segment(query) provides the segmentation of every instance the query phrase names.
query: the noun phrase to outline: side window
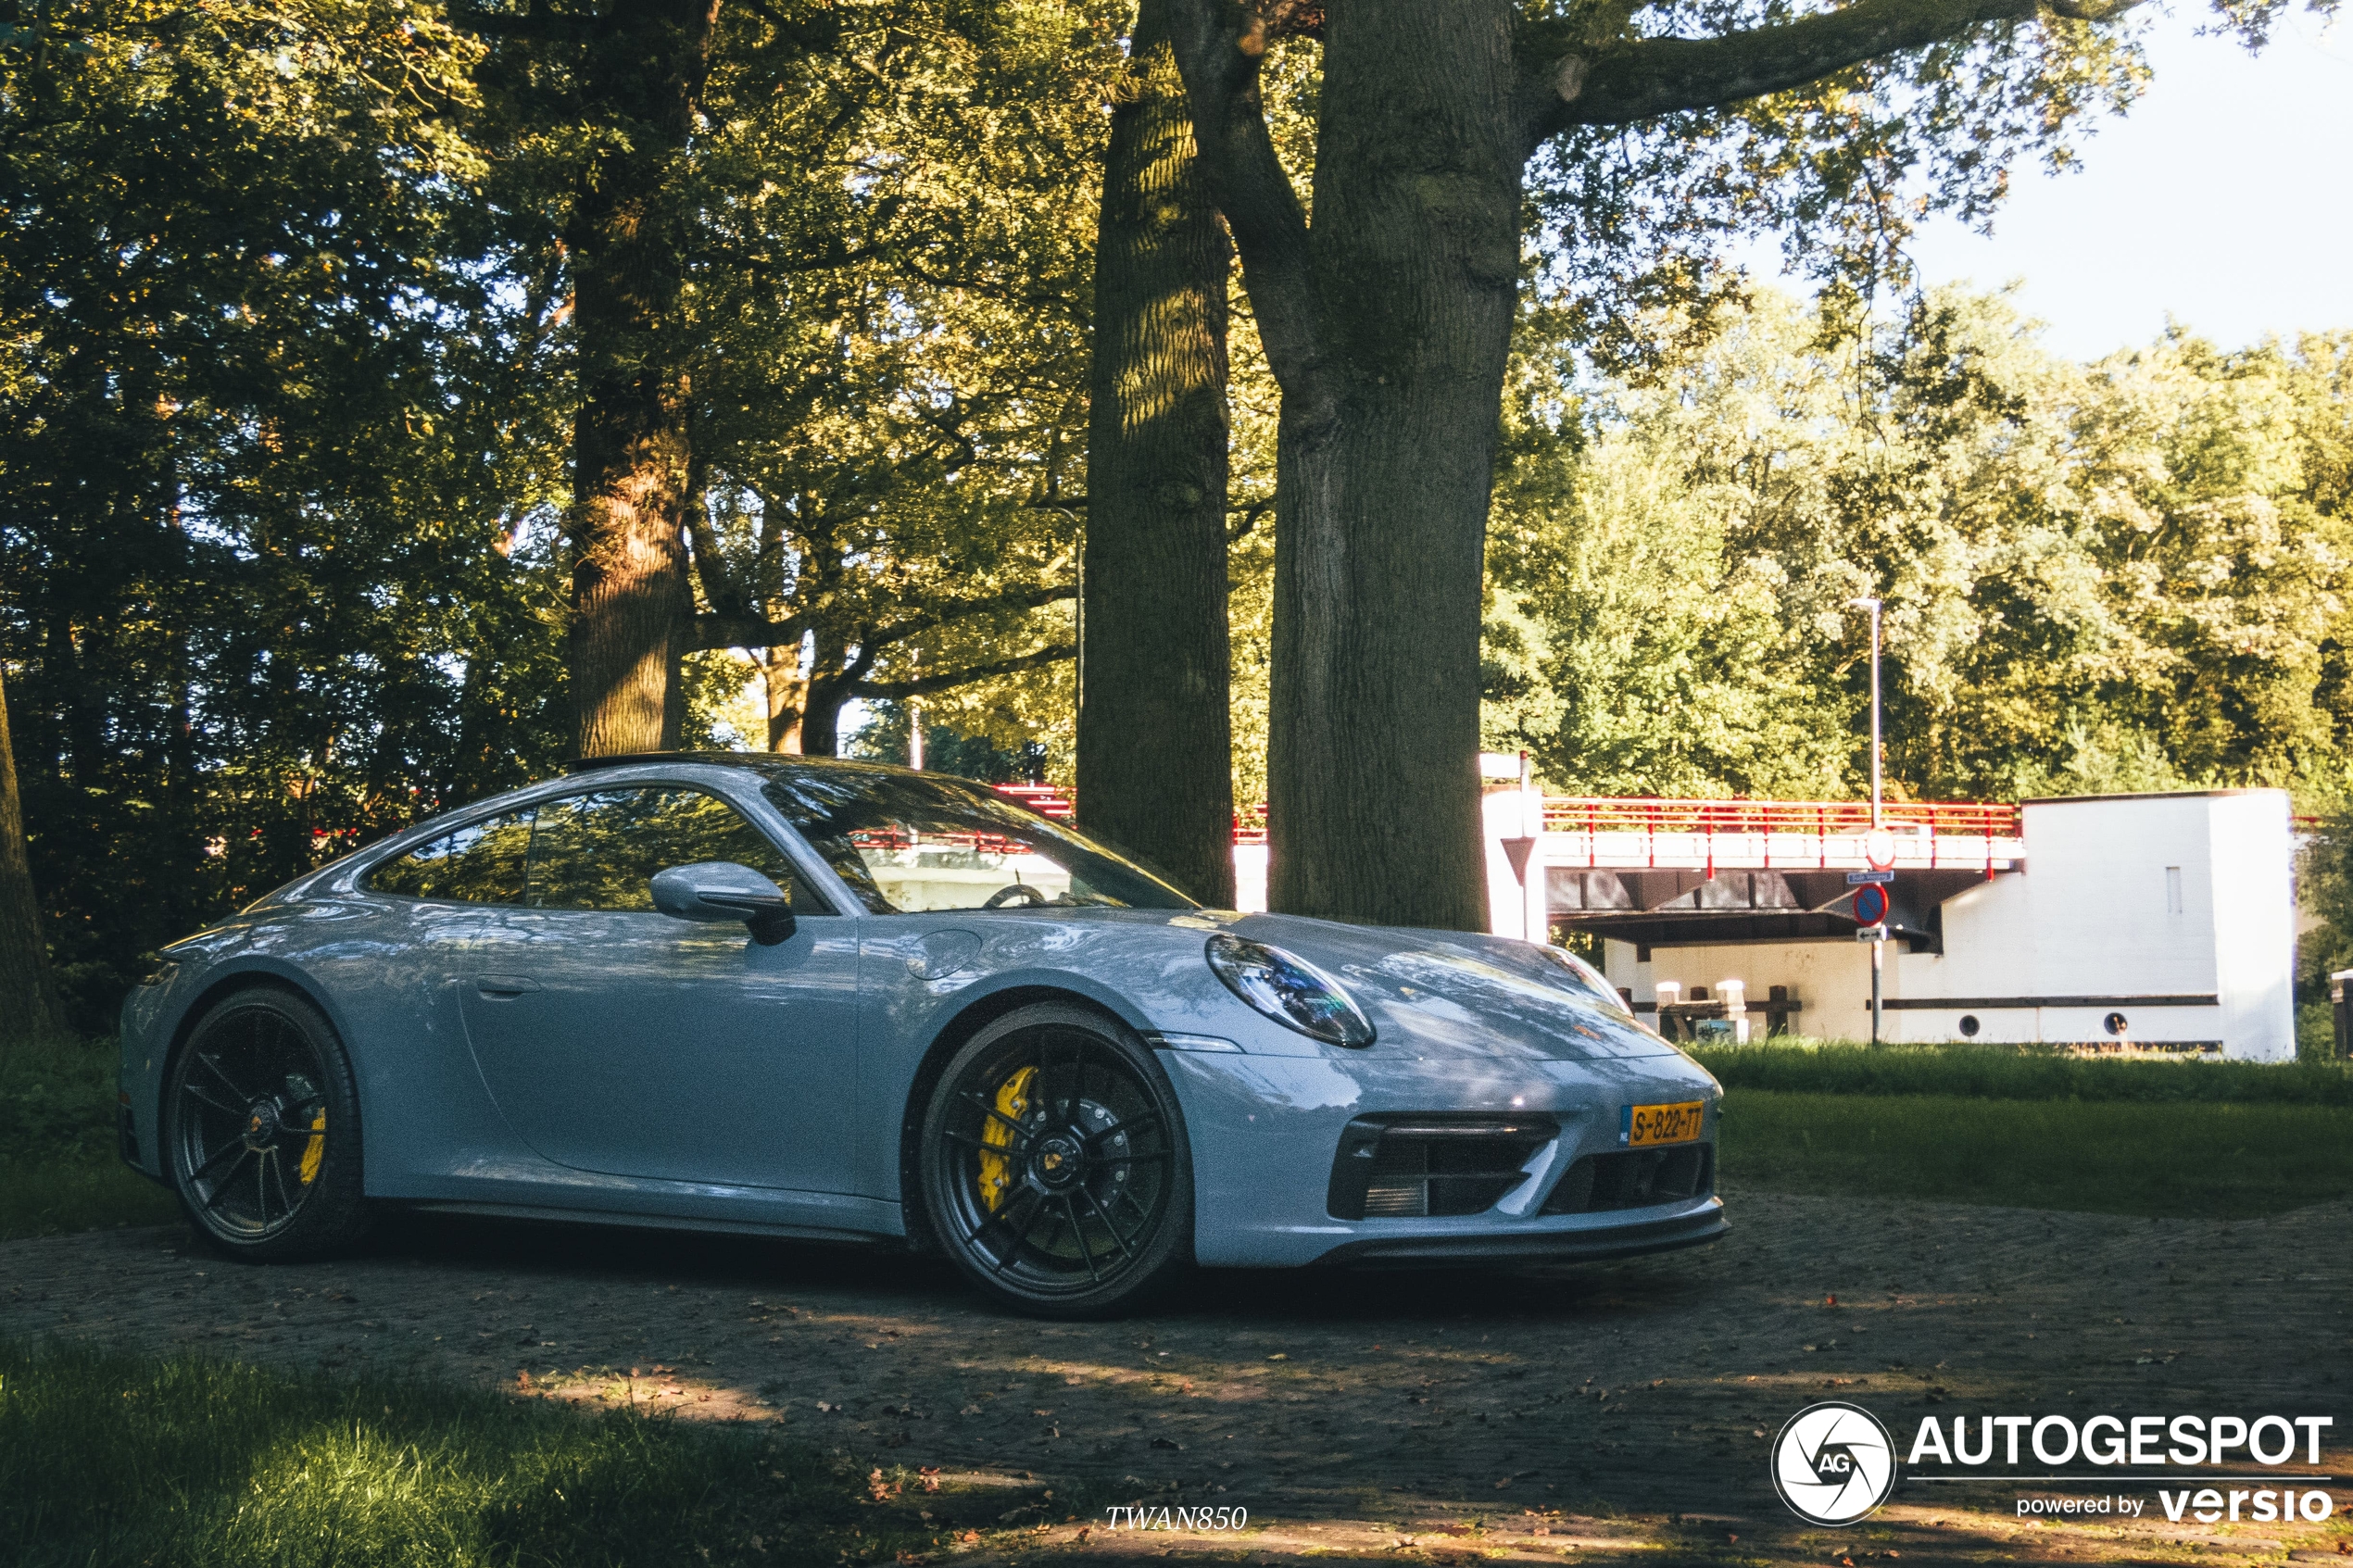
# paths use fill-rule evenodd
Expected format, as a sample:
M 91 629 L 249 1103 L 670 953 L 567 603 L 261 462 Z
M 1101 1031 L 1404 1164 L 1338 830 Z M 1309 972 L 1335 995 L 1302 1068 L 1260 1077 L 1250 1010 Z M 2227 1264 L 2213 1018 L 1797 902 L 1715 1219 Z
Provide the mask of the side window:
M 541 804 L 531 843 L 525 902 L 536 908 L 650 911 L 650 878 L 664 868 L 704 861 L 730 860 L 761 872 L 784 890 L 798 915 L 822 915 L 833 912 L 802 883 L 781 850 L 725 802 L 699 791 L 672 785 L 598 791 Z
M 369 884 L 376 891 L 439 901 L 503 904 L 522 903 L 527 851 L 533 831 L 532 809 L 487 819 L 453 831 L 375 869 Z

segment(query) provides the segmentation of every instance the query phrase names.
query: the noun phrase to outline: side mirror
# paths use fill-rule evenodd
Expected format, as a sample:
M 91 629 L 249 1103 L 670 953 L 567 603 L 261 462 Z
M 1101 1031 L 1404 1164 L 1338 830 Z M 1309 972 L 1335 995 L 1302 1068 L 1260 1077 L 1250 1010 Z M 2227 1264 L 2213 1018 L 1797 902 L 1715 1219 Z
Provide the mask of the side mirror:
M 715 861 L 669 868 L 651 878 L 651 895 L 657 910 L 673 917 L 697 922 L 740 922 L 748 926 L 756 944 L 777 945 L 790 938 L 797 929 L 797 922 L 785 893 L 766 876 L 737 862 Z

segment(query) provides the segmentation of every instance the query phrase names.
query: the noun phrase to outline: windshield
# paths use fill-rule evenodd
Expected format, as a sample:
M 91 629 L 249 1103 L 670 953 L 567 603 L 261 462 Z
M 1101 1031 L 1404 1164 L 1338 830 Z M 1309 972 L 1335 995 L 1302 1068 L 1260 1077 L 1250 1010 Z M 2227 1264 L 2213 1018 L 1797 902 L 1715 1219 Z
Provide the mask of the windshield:
M 946 777 L 837 765 L 769 768 L 762 792 L 875 913 L 1079 907 L 1189 909 L 1194 902 L 1139 867 L 984 787 Z

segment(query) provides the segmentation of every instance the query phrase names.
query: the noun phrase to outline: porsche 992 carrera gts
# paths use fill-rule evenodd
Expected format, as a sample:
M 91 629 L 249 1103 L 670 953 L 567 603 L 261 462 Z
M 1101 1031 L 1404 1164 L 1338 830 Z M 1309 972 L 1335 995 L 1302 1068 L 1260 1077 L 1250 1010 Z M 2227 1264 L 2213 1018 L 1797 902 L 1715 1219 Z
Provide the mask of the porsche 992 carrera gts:
M 1449 931 L 1387 929 L 1204 909 L 1123 857 L 982 785 L 887 767 L 758 755 L 689 754 L 610 760 L 443 815 L 309 874 L 170 949 L 123 1012 L 121 1143 L 131 1163 L 175 1190 L 198 1230 L 229 1253 L 267 1261 L 349 1246 L 379 1205 L 909 1245 L 942 1252 L 981 1289 L 1025 1311 L 1074 1317 L 1119 1311 L 1187 1266 L 1412 1265 L 1606 1258 L 1710 1241 L 1726 1228 L 1713 1180 L 1718 1085 L 1630 1013 L 1594 972 L 1560 948 Z

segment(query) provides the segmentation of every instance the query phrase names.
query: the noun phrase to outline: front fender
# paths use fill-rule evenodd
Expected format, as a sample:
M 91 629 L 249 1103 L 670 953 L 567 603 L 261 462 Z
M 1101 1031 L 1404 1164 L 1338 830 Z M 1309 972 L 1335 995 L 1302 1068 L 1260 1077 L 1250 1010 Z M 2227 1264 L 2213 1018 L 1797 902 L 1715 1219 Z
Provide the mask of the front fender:
M 230 947 L 197 966 L 182 962 L 181 971 L 160 985 L 137 986 L 125 1000 L 119 1042 L 118 1089 L 126 1096 L 138 1158 L 130 1163 L 143 1173 L 157 1180 L 166 1179 L 161 1158 L 160 1128 L 163 1085 L 171 1057 L 204 1013 L 220 997 L 241 987 L 260 984 L 280 985 L 301 995 L 326 1015 L 349 1050 L 352 1032 L 333 997 L 299 965 L 272 953 Z M 177 946 L 182 951 L 204 940 L 201 936 Z

